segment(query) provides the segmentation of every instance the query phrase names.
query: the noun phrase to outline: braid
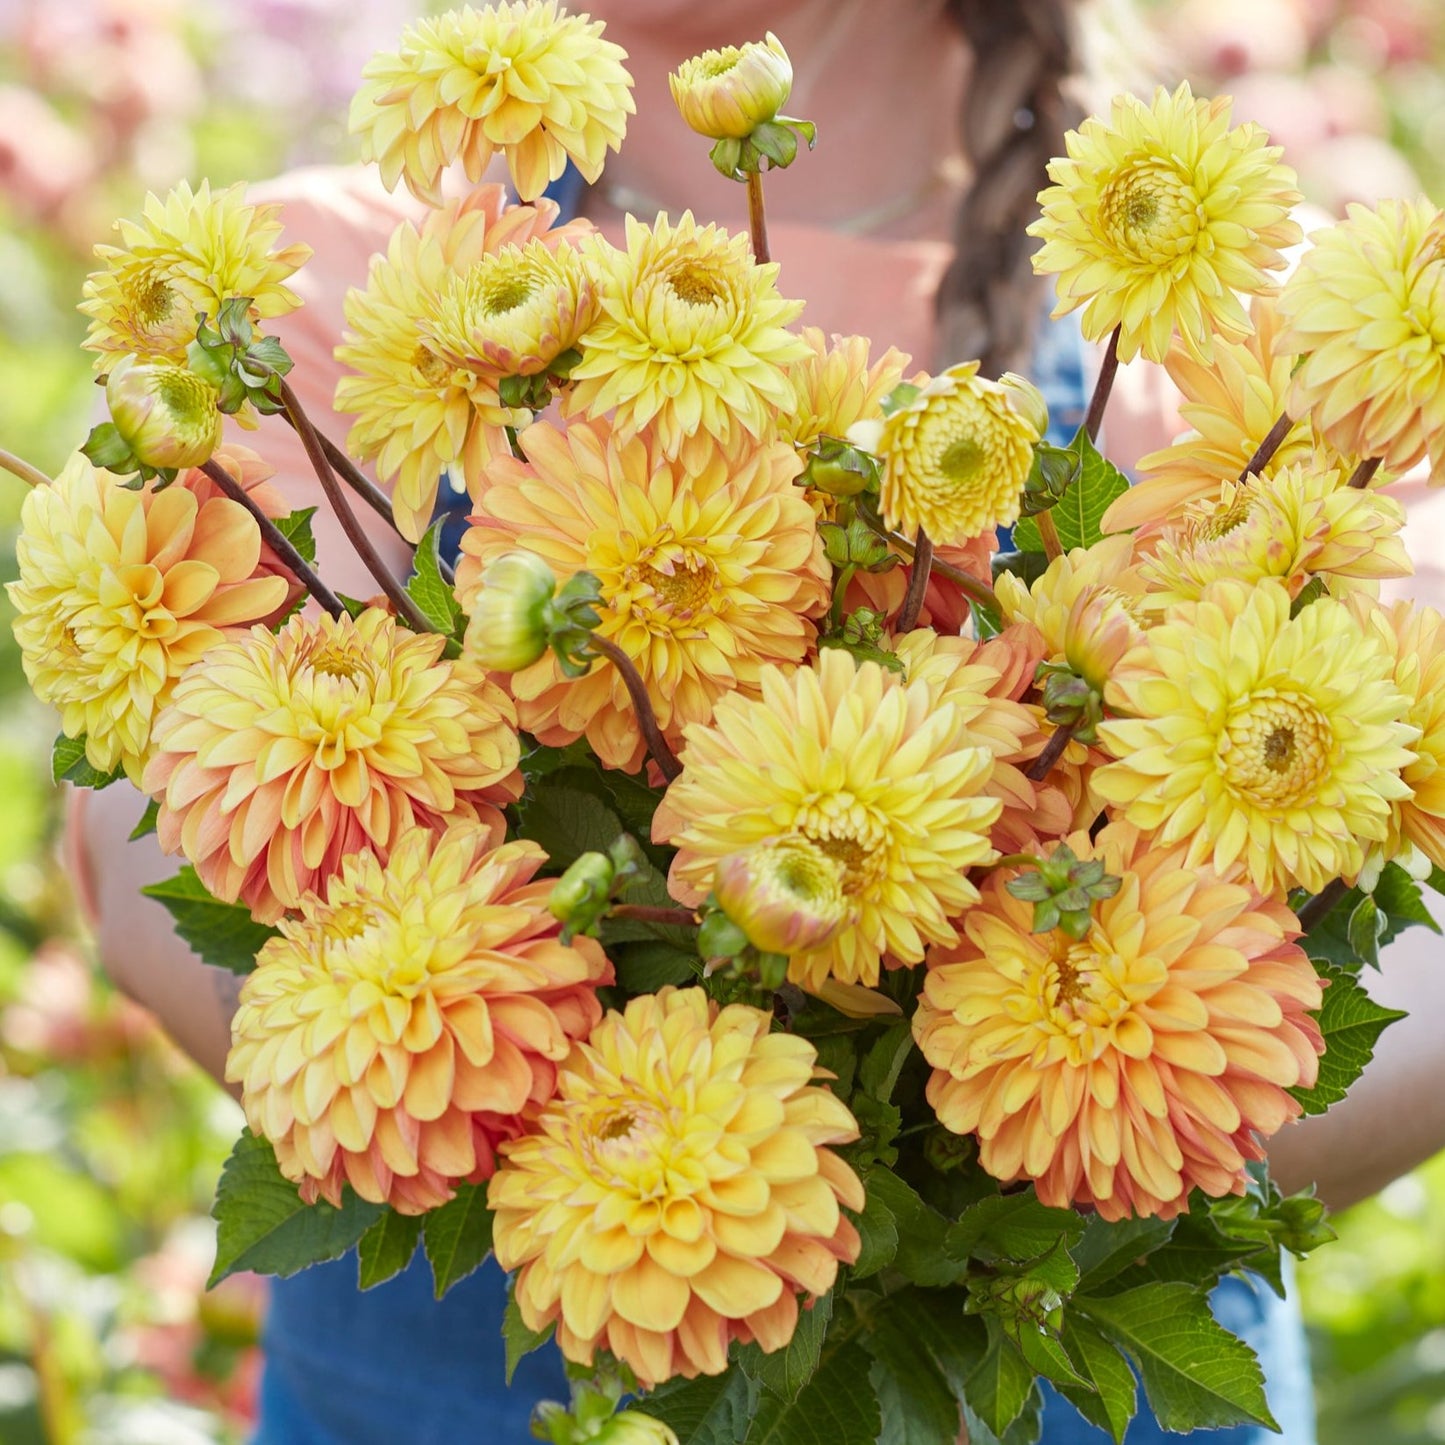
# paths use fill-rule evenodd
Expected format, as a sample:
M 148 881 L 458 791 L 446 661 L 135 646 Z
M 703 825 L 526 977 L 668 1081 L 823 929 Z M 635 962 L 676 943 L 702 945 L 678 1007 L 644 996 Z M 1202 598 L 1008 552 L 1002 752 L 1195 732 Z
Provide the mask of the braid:
M 939 364 L 979 358 L 983 375 L 992 377 L 1025 364 L 1031 347 L 1038 303 L 1029 257 L 1034 246 L 1024 229 L 1037 213 L 1036 194 L 1047 184 L 1046 163 L 1062 151 L 1062 134 L 1082 120 L 1082 110 L 1063 93 L 1075 52 L 1072 0 L 948 0 L 948 7 L 972 48 L 974 64 L 961 115 L 961 142 L 973 173 L 955 223 L 955 257 L 942 282 L 937 296 Z

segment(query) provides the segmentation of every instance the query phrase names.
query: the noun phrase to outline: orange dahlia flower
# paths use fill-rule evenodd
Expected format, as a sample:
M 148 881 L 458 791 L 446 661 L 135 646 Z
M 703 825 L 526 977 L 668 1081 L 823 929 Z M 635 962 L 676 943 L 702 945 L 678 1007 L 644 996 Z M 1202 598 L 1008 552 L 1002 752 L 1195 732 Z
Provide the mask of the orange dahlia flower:
M 502 806 L 520 796 L 519 745 L 512 702 L 470 662 L 442 660 L 443 637 L 404 631 L 387 613 L 371 608 L 356 619 L 296 616 L 275 636 L 261 628 L 213 649 L 183 677 L 154 731 L 154 754 L 142 785 L 162 802 L 156 828 L 164 851 L 184 853 L 211 892 L 228 901 L 243 900 L 261 921 L 273 922 L 338 871 L 345 856 L 369 848 L 383 859 L 406 829 L 419 825 L 439 834 L 460 821 L 480 821 L 495 844 L 503 838 Z
M 497 1260 L 516 1275 L 516 1301 L 529 1329 L 557 1323 L 557 1341 L 568 1360 L 590 1364 L 598 1347 L 610 1349 L 648 1387 L 676 1375 L 721 1374 L 727 1367 L 730 1341 L 756 1341 L 765 1352 L 783 1348 L 792 1336 L 799 1316 L 798 1290 L 817 1298 L 833 1286 L 840 1262 L 856 1259 L 860 1237 L 838 1206 L 861 1209 L 863 1190 L 855 1174 L 828 1146 L 849 1143 L 859 1132 L 846 1106 L 814 1083 L 817 1053 L 807 1039 L 771 1031 L 771 1014 L 739 1003 L 720 1009 L 699 989 L 664 989 L 608 1014 L 561 1068 L 555 1100 L 542 1109 L 529 1136 L 501 1146 L 503 1161 L 489 1187 Z
M 1320 1007 L 1322 987 L 1297 938 L 1298 922 L 1284 904 L 1264 898 L 1232 870 L 1222 876 L 1124 825 L 1111 825 L 1092 846 L 1084 833 L 1069 839 L 1079 857 L 1098 856 L 1123 883 L 1115 897 L 1095 903 L 1089 935 L 1077 942 L 1062 932 L 1031 933 L 1032 904 L 1011 897 L 1001 870 L 989 878 L 956 946 L 934 949 L 914 1025 L 915 1038 L 934 1071 L 926 1092 L 941 1121 L 956 1133 L 977 1135 L 983 1167 L 1002 1180 L 1032 1179 L 1046 1205 L 1091 1204 L 1103 1218 L 1179 1214 L 1196 1186 L 1212 1196 L 1244 1192 L 1246 1163 L 1264 1157 L 1261 1141 L 1301 1111 L 1286 1089 L 1313 1086 L 1324 1041 L 1310 1012 Z
M 297 918 L 281 920 L 281 936 L 268 941 L 242 988 L 225 1077 L 241 1084 L 248 1124 L 272 1143 L 283 1174 L 300 1184 L 303 1199 L 339 1205 L 346 1182 L 363 1198 L 416 1215 L 452 1198 L 457 1182 L 491 1176 L 498 1144 L 523 1132 L 525 1118 L 553 1097 L 559 1064 L 602 1016 L 595 988 L 613 977 L 599 944 L 582 936 L 565 946 L 547 904 L 552 880 L 532 881 L 547 855 L 525 840 L 492 849 L 487 828 L 457 823 L 437 837 L 428 828 L 413 828 L 398 838 L 384 867 L 369 850 L 345 859 L 322 898 L 306 895 Z

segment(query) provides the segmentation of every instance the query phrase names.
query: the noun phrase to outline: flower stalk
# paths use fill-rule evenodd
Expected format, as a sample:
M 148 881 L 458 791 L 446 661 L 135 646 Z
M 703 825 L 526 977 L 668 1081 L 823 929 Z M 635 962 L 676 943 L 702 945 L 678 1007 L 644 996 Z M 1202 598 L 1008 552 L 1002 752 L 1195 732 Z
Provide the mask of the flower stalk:
M 682 765 L 663 736 L 644 683 L 635 665 L 623 650 L 609 640 L 598 636 L 594 631 L 587 644 L 614 665 L 622 678 L 637 717 L 639 729 L 648 749 L 667 781 L 671 782 L 682 773 Z
M 1107 344 L 1100 371 L 1095 384 L 1086 415 L 1085 426 L 1086 434 L 1091 442 L 1097 442 L 1104 414 L 1117 373 L 1119 362 L 1119 349 L 1122 326 L 1122 322 L 1114 328 Z
M 916 535 L 914 550 L 913 568 L 897 623 L 897 631 L 902 632 L 912 631 L 917 625 L 920 616 L 933 563 L 934 551 L 933 544 L 924 529 L 920 527 Z
M 759 169 L 747 173 L 746 183 L 749 217 L 749 227 L 754 258 L 758 264 L 768 263 L 771 259 L 767 230 L 762 175 Z

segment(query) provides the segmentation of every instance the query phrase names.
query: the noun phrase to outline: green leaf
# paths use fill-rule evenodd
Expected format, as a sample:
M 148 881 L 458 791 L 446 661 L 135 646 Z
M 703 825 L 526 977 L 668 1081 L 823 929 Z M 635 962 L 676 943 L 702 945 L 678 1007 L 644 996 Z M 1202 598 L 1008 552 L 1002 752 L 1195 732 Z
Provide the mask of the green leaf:
M 1081 457 L 1081 474 L 1050 512 L 1064 550 L 1092 546 L 1102 538 L 1101 521 L 1111 503 L 1128 490 L 1129 484 L 1125 475 L 1100 453 L 1081 428 L 1070 445 Z M 1014 526 L 1013 546 L 1023 552 L 1043 552 L 1043 545 L 1037 522 L 1025 516 Z
M 987 1197 L 967 1209 L 956 1223 L 947 1228 L 943 1246 L 954 1259 L 965 1260 L 979 1251 L 1013 1260 L 1029 1260 L 1053 1250 L 1061 1239 L 1068 1248 L 1083 1234 L 1084 1221 L 1076 1211 L 1047 1207 L 1039 1202 L 1032 1189 L 1013 1194 Z
M 459 1281 L 472 1273 L 484 1262 L 492 1247 L 493 1217 L 486 1203 L 486 1186 L 481 1184 L 461 1184 L 453 1200 L 423 1216 L 423 1244 L 433 1272 L 436 1299 L 440 1299 Z
M 1067 1386 L 1087 1392 L 1091 1389 L 1090 1381 L 1077 1372 L 1058 1337 L 1047 1330 L 1021 1325 L 1012 1335 L 1026 1362 L 1035 1373 L 1046 1378 L 1059 1387 Z
M 362 1201 L 346 1188 L 340 1210 L 324 1202 L 309 1206 L 301 1200 L 297 1186 L 282 1175 L 269 1142 L 244 1130 L 223 1169 L 213 1210 L 217 1225 L 216 1258 L 209 1287 L 236 1272 L 251 1271 L 288 1277 L 313 1264 L 338 1258 L 352 1248 L 381 1215 L 383 1206 Z
M 466 619 L 452 589 L 441 576 L 439 565 L 439 541 L 441 521 L 430 527 L 417 546 L 413 562 L 414 570 L 406 585 L 406 591 L 434 627 L 446 636 L 459 639 L 466 626 Z
M 896 1218 L 879 1194 L 869 1190 L 866 1194 L 864 1209 L 852 1217 L 859 1233 L 861 1242 L 859 1256 L 851 1270 L 853 1278 L 865 1278 L 890 1264 L 897 1254 L 899 1243 L 899 1232 Z
M 746 1438 L 760 1389 L 741 1369 L 730 1369 L 719 1376 L 701 1376 L 692 1380 L 677 1378 L 642 1398 L 638 1403 L 643 1412 L 668 1424 L 678 1436 L 679 1445 L 738 1445 Z
M 988 1350 L 968 1378 L 966 1396 L 971 1409 L 994 1435 L 1002 1435 L 1021 1414 L 1034 1387 L 1034 1372 L 1015 1345 L 1006 1335 L 996 1319 L 986 1320 L 989 1338 Z
M 904 1019 L 891 1024 L 869 1050 L 862 1063 L 859 1073 L 859 1087 L 866 1093 L 883 1102 L 891 1100 L 900 1072 L 914 1048 L 911 1023 Z
M 514 1290 L 509 1288 L 508 1299 L 503 1318 L 502 1333 L 505 1350 L 505 1384 L 510 1387 L 517 1367 L 522 1359 L 548 1342 L 553 1336 L 554 1326 L 550 1324 L 542 1331 L 533 1331 L 523 1321 L 520 1310 L 516 1302 Z
M 1443 931 L 1424 901 L 1421 885 L 1395 862 L 1385 864 L 1373 893 L 1376 903 L 1389 922 L 1383 942 L 1388 943 L 1405 928 L 1413 924 L 1422 925 L 1438 935 Z
M 968 1379 L 980 1365 L 988 1351 L 988 1336 L 982 1320 L 977 1316 L 964 1313 L 969 1294 L 963 1289 L 928 1289 L 908 1288 L 890 1296 L 884 1308 L 902 1313 L 917 1345 L 926 1351 L 956 1397 L 961 1399 L 966 1395 Z
M 69 782 L 76 786 L 100 790 L 125 777 L 124 768 L 118 764 L 110 773 L 102 773 L 86 760 L 86 735 L 71 739 L 63 735 L 56 737 L 52 754 L 52 776 L 54 783 Z
M 313 506 L 296 510 L 283 517 L 272 519 L 279 532 L 291 543 L 306 562 L 314 564 L 316 560 L 316 544 L 312 530 L 312 520 L 318 508 Z
M 1168 1243 L 1117 1274 L 1108 1284 L 1107 1293 L 1120 1293 L 1153 1283 L 1181 1283 L 1210 1289 L 1222 1276 L 1249 1262 L 1252 1267 L 1261 1262 L 1260 1254 L 1269 1244 L 1268 1230 L 1247 1237 L 1227 1231 L 1202 1202 L 1198 1202 L 1198 1210 L 1179 1217 Z
M 1081 1237 L 1070 1251 L 1080 1270 L 1079 1290 L 1087 1292 L 1106 1282 L 1122 1271 L 1168 1242 L 1175 1229 L 1175 1221 L 1155 1218 L 1129 1219 L 1111 1222 L 1095 1214 L 1087 1222 Z
M 1288 1091 L 1300 1102 L 1306 1115 L 1321 1114 L 1343 1097 L 1371 1059 L 1377 1039 L 1387 1025 L 1405 1016 L 1402 1011 L 1386 1008 L 1373 1002 L 1353 974 L 1316 958 L 1315 969 L 1328 982 L 1317 1020 L 1325 1041 L 1325 1054 L 1320 1058 L 1318 1079 L 1313 1089 L 1293 1088 Z
M 774 1395 L 790 1402 L 794 1401 L 816 1372 L 834 1309 L 834 1296 L 831 1292 L 815 1301 L 811 1308 L 800 1309 L 797 1326 L 790 1342 L 781 1350 L 765 1354 L 756 1344 L 740 1347 L 736 1356 L 739 1366 Z
M 894 1216 L 899 1243 L 893 1264 L 905 1277 L 917 1284 L 939 1286 L 955 1283 L 968 1273 L 967 1264 L 949 1256 L 943 1248 L 948 1224 L 944 1217 L 925 1203 L 911 1187 L 885 1167 L 879 1166 L 866 1171 L 863 1180 L 866 1194 L 875 1194 Z
M 573 785 L 582 769 L 569 769 L 551 776 L 528 792 L 518 807 L 518 836 L 536 841 L 549 855 L 548 871 L 561 872 L 585 851 L 605 852 L 625 830 L 618 816 L 595 792 Z
M 1073 1305 L 1129 1356 L 1138 1371 L 1153 1412 L 1164 1430 L 1183 1431 L 1255 1423 L 1277 1430 L 1264 1393 L 1263 1375 L 1253 1351 L 1212 1317 L 1205 1291 L 1182 1284 L 1151 1284 L 1106 1298 L 1076 1298 Z
M 877 1445 L 955 1445 L 959 1435 L 960 1409 L 946 1378 L 925 1350 L 920 1352 L 911 1316 L 898 1306 L 899 1296 L 893 1296 L 872 1314 L 862 1341 L 873 1361 L 869 1379 L 879 1399 L 882 1423 Z
M 414 1256 L 422 1232 L 422 1217 L 402 1215 L 388 1208 L 360 1240 L 358 1250 L 358 1285 L 361 1290 L 367 1290 L 393 1278 L 408 1266 Z
M 882 1423 L 879 1402 L 869 1379 L 870 1363 L 862 1348 L 854 1342 L 829 1353 L 809 1382 L 792 1402 L 765 1390 L 760 1391 L 745 1445 L 875 1445 Z
M 350 618 L 354 620 L 367 610 L 370 604 L 365 601 L 348 596 L 342 593 L 336 593 L 337 598 Z
M 204 962 L 243 975 L 253 971 L 257 954 L 266 941 L 278 934 L 277 928 L 256 922 L 243 904 L 228 904 L 218 899 L 207 890 L 191 867 L 186 864 L 175 877 L 141 888 L 141 893 L 162 903 L 171 914 L 176 933 Z
M 973 1411 L 966 1400 L 963 1406 L 964 1424 L 968 1433 L 969 1445 L 1038 1445 L 1042 1430 L 1042 1397 L 1036 1385 L 1031 1391 L 1020 1414 L 1002 1435 L 995 1435 Z
M 1132 1370 L 1117 1348 L 1086 1321 L 1069 1312 L 1062 1333 L 1062 1342 L 1075 1368 L 1092 1388 L 1084 1389 L 1060 1383 L 1060 1391 L 1089 1422 L 1111 1434 L 1117 1445 L 1121 1445 L 1128 1425 L 1136 1412 L 1136 1383 Z
M 1346 936 L 1352 952 L 1367 963 L 1377 968 L 1379 963 L 1378 952 L 1383 932 L 1387 924 L 1372 896 L 1366 896 L 1361 898 L 1350 914 L 1347 925 Z
M 135 841 L 156 832 L 159 804 L 153 797 L 148 803 L 140 819 L 128 837 L 128 841 Z
M 690 949 L 660 940 L 608 944 L 607 952 L 615 964 L 618 983 L 630 995 L 653 993 L 667 984 L 685 985 L 697 982 L 701 978 L 702 961 L 695 946 Z

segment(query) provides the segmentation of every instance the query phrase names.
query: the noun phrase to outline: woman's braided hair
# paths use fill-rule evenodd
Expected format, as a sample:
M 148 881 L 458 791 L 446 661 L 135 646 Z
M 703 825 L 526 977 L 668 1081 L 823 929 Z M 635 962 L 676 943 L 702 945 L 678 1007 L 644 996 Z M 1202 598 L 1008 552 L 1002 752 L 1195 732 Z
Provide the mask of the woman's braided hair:
M 948 8 L 972 49 L 973 65 L 961 112 L 961 144 L 971 169 L 971 183 L 960 205 L 955 225 L 955 256 L 937 295 L 939 365 L 979 358 L 983 375 L 994 377 L 1027 364 L 1042 298 L 1028 259 L 1036 243 L 1024 231 L 1038 213 L 1036 194 L 1047 184 L 1046 163 L 1062 152 L 1064 131 L 1079 124 L 1084 112 L 1064 91 L 1076 55 L 1075 0 L 948 0 Z

